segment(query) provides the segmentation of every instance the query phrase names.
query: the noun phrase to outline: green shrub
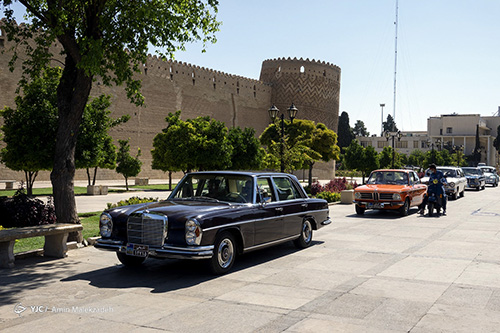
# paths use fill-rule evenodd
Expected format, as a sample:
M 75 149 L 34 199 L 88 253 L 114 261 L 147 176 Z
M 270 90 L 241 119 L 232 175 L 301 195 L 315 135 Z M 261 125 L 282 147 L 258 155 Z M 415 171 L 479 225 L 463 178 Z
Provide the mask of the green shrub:
M 129 198 L 129 199 L 120 201 L 115 204 L 107 203 L 107 208 L 109 209 L 118 207 L 123 206 L 138 204 L 144 203 L 155 202 L 159 201 L 159 199 L 157 198 L 146 198 L 134 197 Z
M 336 170 L 335 173 L 336 177 L 340 177 L 340 178 L 344 177 L 347 178 L 358 177 L 362 177 L 362 173 L 361 171 L 353 170 Z
M 316 198 L 323 199 L 330 203 L 331 202 L 341 201 L 340 200 L 341 196 L 340 193 L 324 191 L 319 193 L 316 196 Z

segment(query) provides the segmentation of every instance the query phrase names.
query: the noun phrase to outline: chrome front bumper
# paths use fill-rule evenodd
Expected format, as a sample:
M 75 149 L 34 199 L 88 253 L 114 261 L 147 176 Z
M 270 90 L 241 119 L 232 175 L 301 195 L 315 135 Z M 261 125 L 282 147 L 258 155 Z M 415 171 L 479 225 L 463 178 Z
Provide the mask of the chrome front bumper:
M 207 259 L 212 258 L 214 246 L 212 245 L 208 246 L 188 247 L 182 247 L 165 245 L 161 247 L 150 247 L 148 251 L 148 256 L 160 258 L 183 259 Z M 100 250 L 125 253 L 127 243 L 122 241 L 109 240 L 100 238 L 95 244 L 94 247 Z

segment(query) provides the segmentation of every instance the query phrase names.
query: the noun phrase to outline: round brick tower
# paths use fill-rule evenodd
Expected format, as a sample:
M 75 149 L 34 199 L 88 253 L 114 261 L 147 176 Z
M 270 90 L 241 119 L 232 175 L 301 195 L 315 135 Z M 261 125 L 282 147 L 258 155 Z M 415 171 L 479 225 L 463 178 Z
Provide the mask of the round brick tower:
M 339 107 L 340 77 L 341 71 L 338 66 L 328 63 L 306 59 L 306 60 L 294 58 L 280 58 L 276 59 L 270 59 L 263 62 L 260 76 L 260 80 L 272 86 L 271 100 L 281 111 L 285 112 L 293 102 L 299 110 L 298 118 L 311 120 L 323 123 L 329 128 L 337 132 L 338 123 Z

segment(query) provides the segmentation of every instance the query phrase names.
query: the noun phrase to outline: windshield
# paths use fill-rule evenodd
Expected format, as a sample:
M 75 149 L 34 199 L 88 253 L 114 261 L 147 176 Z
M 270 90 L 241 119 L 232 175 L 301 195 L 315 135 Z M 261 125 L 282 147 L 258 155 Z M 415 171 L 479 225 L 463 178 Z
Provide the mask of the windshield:
M 238 175 L 210 174 L 193 174 L 184 178 L 177 186 L 169 199 L 192 200 L 204 201 L 245 203 L 249 203 L 253 202 L 253 195 L 254 191 L 252 178 L 248 176 Z
M 495 168 L 491 168 L 483 167 L 481 169 L 485 172 L 492 173 L 496 173 L 496 169 Z
M 445 178 L 446 177 L 457 177 L 456 170 L 448 168 L 437 168 L 437 170 L 442 172 Z
M 482 175 L 482 171 L 480 169 L 474 168 L 462 168 L 462 169 L 466 175 Z
M 372 173 L 368 179 L 367 184 L 377 184 L 408 185 L 408 175 L 406 172 L 390 171 L 378 171 Z

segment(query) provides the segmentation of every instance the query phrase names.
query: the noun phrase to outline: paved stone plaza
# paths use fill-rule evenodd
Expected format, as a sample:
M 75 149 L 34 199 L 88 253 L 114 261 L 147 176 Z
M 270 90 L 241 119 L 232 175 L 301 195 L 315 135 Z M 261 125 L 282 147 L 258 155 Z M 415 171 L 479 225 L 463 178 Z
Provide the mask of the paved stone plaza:
M 296 250 L 291 243 L 239 257 L 232 273 L 219 277 L 210 276 L 202 262 L 169 260 L 148 260 L 143 268 L 137 270 L 124 268 L 113 253 L 98 251 L 91 247 L 70 251 L 67 259 L 51 260 L 40 257 L 18 260 L 14 269 L 0 271 L 0 328 L 10 332 L 74 331 L 78 332 L 111 331 L 238 332 L 500 332 L 500 188 L 488 188 L 482 192 L 467 191 L 464 198 L 448 202 L 448 216 L 434 217 L 419 216 L 413 208 L 409 217 L 401 218 L 395 214 L 368 212 L 362 217 L 355 216 L 353 205 L 331 205 L 332 224 L 315 233 L 313 246 L 304 250 Z

